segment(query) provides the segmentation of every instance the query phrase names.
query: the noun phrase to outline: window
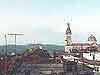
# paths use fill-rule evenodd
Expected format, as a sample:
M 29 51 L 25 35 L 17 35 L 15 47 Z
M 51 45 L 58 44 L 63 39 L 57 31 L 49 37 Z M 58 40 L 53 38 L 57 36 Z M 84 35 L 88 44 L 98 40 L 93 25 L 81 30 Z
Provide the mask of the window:
M 99 67 L 95 67 L 95 71 L 99 71 Z

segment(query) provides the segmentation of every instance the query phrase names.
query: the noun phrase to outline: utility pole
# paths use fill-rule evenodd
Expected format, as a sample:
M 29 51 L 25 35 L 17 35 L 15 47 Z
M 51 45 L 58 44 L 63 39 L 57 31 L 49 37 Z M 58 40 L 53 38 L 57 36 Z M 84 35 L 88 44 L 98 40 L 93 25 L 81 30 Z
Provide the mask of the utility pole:
M 7 57 L 7 35 L 5 33 L 5 47 L 6 45 L 5 50 L 5 54 Z
M 5 69 L 4 72 L 5 72 L 4 75 L 7 75 L 7 37 L 5 33 L 5 59 L 3 60 L 5 60 L 4 64 L 5 62 L 4 69 Z
M 16 59 L 16 55 L 17 57 L 16 52 L 16 39 L 17 41 L 16 37 L 18 36 L 22 36 L 24 34 L 18 34 L 14 33 L 16 34 L 7 34 L 10 35 L 14 36 L 15 40 L 14 38 L 15 42 L 15 52 L 14 50 L 15 54 L 15 61 Z M 16 66 L 15 68 L 15 75 L 16 75 Z
M 15 52 L 14 50 L 16 56 L 16 37 L 18 36 L 22 36 L 24 34 L 18 34 L 14 33 L 16 34 L 9 34 L 7 35 L 11 35 L 15 37 Z

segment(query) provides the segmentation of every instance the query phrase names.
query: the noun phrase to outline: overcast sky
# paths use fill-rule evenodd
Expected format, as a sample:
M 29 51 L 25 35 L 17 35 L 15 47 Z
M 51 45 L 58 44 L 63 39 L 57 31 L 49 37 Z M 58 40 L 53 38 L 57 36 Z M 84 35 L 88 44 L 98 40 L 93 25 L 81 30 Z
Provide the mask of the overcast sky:
M 92 33 L 96 36 L 97 40 L 100 41 L 100 35 L 99 37 L 100 27 L 100 0 L 0 0 L 0 30 L 1 36 L 0 41 L 1 39 L 1 44 L 4 44 L 4 38 L 3 34 L 12 33 L 22 33 L 25 35 L 23 36 L 19 36 L 17 40 L 18 45 L 19 44 L 23 44 L 34 43 L 34 40 L 36 40 L 35 43 L 42 43 L 59 44 L 63 44 L 63 40 L 64 34 L 66 27 L 66 25 L 64 25 L 64 19 L 68 20 L 67 17 L 69 17 L 69 20 L 73 20 L 69 22 L 71 22 L 71 27 L 73 35 L 73 40 L 76 41 L 87 41 L 88 36 Z M 8 41 L 9 43 L 13 43 L 14 38 L 12 36 L 8 36 Z M 80 35 L 81 33 L 81 37 Z

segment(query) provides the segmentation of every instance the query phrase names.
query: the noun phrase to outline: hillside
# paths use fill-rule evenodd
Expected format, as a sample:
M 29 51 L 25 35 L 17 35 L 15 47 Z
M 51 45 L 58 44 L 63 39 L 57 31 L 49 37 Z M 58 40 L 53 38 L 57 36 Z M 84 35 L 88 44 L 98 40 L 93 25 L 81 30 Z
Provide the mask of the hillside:
M 28 48 L 39 47 L 39 45 L 41 45 L 43 48 L 44 49 L 48 51 L 50 53 L 51 53 L 55 50 L 64 50 L 64 46 L 56 45 L 48 44 L 33 44 L 35 45 L 31 44 L 27 44 L 29 45 L 17 45 L 16 48 L 16 52 L 19 53 L 23 53 L 25 50 L 26 49 Z M 15 46 L 13 45 L 8 45 L 7 48 L 7 53 L 10 54 L 13 52 L 14 52 L 15 48 Z M 6 46 L 0 46 L 0 55 L 4 55 L 4 54 L 6 50 Z

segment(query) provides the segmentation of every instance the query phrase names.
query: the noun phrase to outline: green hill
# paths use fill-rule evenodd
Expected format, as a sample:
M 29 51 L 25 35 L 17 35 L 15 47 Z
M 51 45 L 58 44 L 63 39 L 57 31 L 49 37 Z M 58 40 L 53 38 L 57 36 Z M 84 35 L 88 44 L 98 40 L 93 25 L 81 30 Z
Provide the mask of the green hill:
M 64 50 L 64 46 L 59 45 L 45 44 L 29 44 L 27 45 L 17 45 L 16 48 L 16 52 L 18 53 L 22 53 L 26 50 L 24 49 L 31 48 L 35 47 L 36 48 L 40 46 L 41 45 L 43 48 L 44 49 L 48 51 L 50 53 L 51 53 L 55 50 Z M 11 54 L 12 51 L 13 53 L 15 49 L 15 45 L 8 45 L 7 48 L 7 53 L 10 54 Z M 4 55 L 6 50 L 6 46 L 0 46 L 0 54 L 3 55 Z

